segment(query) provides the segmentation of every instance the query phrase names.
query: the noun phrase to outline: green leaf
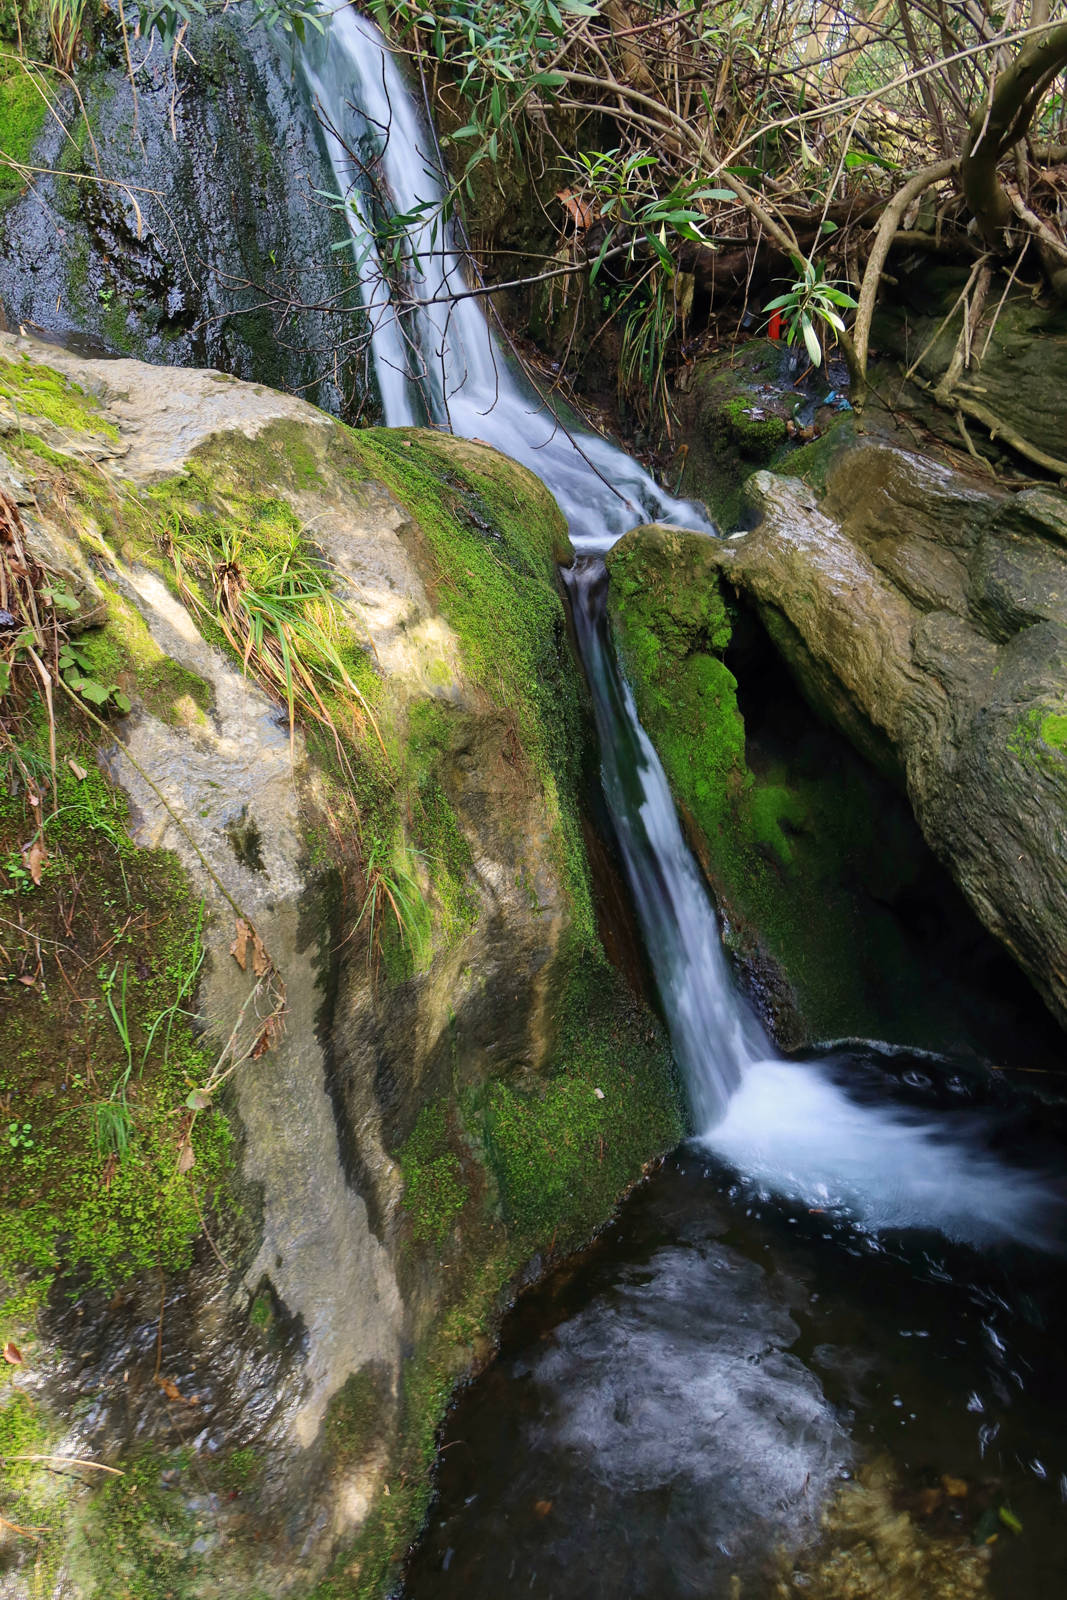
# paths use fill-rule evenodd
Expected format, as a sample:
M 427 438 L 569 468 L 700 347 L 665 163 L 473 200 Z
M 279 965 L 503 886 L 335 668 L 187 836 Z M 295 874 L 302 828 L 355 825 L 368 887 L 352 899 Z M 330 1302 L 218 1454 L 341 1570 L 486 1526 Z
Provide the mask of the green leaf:
M 0 698 L 8 691 L 10 683 L 11 663 L 4 661 L 0 661 Z
M 822 358 L 822 349 L 817 335 L 808 317 L 803 317 L 801 323 L 802 332 L 807 351 L 813 365 L 820 366 Z
M 851 150 L 846 153 L 844 160 L 845 167 L 851 169 L 863 166 L 874 165 L 888 171 L 900 170 L 899 164 L 872 152 Z
M 829 235 L 839 230 L 839 225 L 835 222 L 829 219 L 825 219 L 821 224 L 820 228 L 820 232 L 825 235 Z
M 83 677 L 78 677 L 71 680 L 70 686 L 85 699 L 95 705 L 103 705 L 107 702 L 111 691 L 94 679 Z
M 999 1519 L 1009 1530 L 1018 1535 L 1023 1533 L 1023 1526 L 1019 1518 L 1007 1506 L 999 1506 L 998 1511 Z
M 110 692 L 113 703 L 122 715 L 128 715 L 132 710 L 132 703 L 128 695 L 123 691 L 117 687 L 113 686 Z

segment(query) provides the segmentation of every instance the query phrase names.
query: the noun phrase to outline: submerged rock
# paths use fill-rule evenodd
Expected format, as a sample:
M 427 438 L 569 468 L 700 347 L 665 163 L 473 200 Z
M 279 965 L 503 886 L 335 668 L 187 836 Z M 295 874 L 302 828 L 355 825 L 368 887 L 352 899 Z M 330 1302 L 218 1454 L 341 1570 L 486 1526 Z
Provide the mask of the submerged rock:
M 0 1092 L 29 1143 L 0 1153 L 0 1338 L 22 1352 L 0 1386 L 0 1453 L 72 1454 L 125 1475 L 85 1472 L 85 1488 L 22 1465 L 5 1483 L 5 1516 L 53 1529 L 44 1546 L 3 1530 L 0 1596 L 20 1594 L 35 1559 L 56 1594 L 109 1595 L 120 1586 L 205 1596 L 304 1593 L 333 1557 L 368 1585 L 383 1583 L 425 1507 L 435 1428 L 453 1381 L 487 1351 L 502 1294 L 516 1273 L 596 1228 L 619 1193 L 681 1129 L 663 1032 L 603 961 L 578 817 L 587 716 L 554 573 L 568 546 L 563 521 L 542 484 L 488 447 L 418 430 L 352 432 L 304 403 L 208 372 L 89 360 L 0 335 L 0 480 L 5 518 L 32 557 L 23 575 L 44 615 L 72 618 L 53 657 L 54 735 L 29 657 L 16 661 L 4 713 L 8 783 L 0 807 L 6 1005 L 0 1019 Z

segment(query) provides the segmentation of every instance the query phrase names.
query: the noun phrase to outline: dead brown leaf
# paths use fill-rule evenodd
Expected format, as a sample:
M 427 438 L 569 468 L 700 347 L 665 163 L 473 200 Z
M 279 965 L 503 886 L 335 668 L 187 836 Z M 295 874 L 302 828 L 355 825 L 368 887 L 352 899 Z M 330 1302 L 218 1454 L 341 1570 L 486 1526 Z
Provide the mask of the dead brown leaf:
M 48 859 L 43 841 L 38 834 L 28 847 L 23 849 L 22 853 L 23 865 L 29 873 L 35 885 L 39 886 L 41 882 L 41 869 Z
M 15 1365 L 22 1365 L 24 1359 L 20 1349 L 15 1345 L 13 1341 L 8 1340 L 3 1349 L 3 1358 L 8 1364 Z
M 191 1143 L 187 1139 L 179 1149 L 177 1168 L 178 1175 L 183 1175 L 189 1172 L 195 1164 L 195 1155 Z
M 253 929 L 253 972 L 258 977 L 262 977 L 270 971 L 273 964 L 258 934 Z
M 247 970 L 247 949 L 249 941 L 253 936 L 252 929 L 244 919 L 238 918 L 235 923 L 236 933 L 235 939 L 231 947 L 231 953 L 243 972 Z
M 169 1378 L 161 1377 L 156 1380 L 158 1385 L 169 1400 L 177 1402 L 183 1402 L 183 1397 L 177 1385 Z
M 568 188 L 557 192 L 555 197 L 561 202 L 576 232 L 584 232 L 590 227 L 595 219 L 593 206 Z
M 266 1021 L 251 1051 L 251 1060 L 258 1060 L 269 1051 L 282 1031 L 282 1022 L 279 1014 L 273 1013 Z
M 88 775 L 87 770 L 72 758 L 68 758 L 68 766 L 78 781 L 84 781 Z

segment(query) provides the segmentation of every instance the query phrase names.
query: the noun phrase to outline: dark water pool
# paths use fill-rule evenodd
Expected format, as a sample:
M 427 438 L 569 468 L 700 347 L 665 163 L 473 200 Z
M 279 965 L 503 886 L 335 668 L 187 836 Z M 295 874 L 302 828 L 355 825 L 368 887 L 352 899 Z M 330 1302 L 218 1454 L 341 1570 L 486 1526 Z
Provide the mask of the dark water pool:
M 630 1198 L 601 1239 L 520 1302 L 507 1320 L 499 1360 L 460 1397 L 448 1420 L 432 1517 L 405 1576 L 405 1600 L 530 1596 L 543 1600 L 655 1596 L 659 1600 L 749 1600 L 794 1595 L 843 1600 L 922 1600 L 989 1595 L 1002 1600 L 1049 1600 L 1067 1592 L 1067 1270 L 1063 1253 L 1000 1243 L 978 1252 L 931 1233 L 865 1234 L 809 1204 L 768 1201 L 698 1149 L 679 1152 Z

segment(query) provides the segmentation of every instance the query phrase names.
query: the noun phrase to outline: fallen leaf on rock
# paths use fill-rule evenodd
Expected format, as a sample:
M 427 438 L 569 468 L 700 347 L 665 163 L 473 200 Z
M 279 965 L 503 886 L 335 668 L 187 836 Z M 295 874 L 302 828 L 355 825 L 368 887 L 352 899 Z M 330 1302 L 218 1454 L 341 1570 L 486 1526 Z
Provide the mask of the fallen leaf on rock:
M 963 1479 L 944 1473 L 941 1478 L 941 1485 L 948 1496 L 954 1498 L 964 1498 L 968 1493 L 968 1483 Z
M 534 1503 L 534 1511 L 537 1516 L 542 1518 L 548 1515 L 552 1511 L 553 1501 L 549 1500 L 540 1500 Z
M 235 925 L 236 929 L 236 936 L 231 948 L 231 953 L 242 970 L 247 970 L 247 949 L 249 941 L 252 936 L 252 931 L 249 925 L 244 919 L 238 918 Z
M 23 1364 L 23 1357 L 21 1352 L 12 1340 L 8 1340 L 5 1345 L 3 1351 L 3 1357 L 6 1362 L 13 1365 Z
M 158 1385 L 162 1390 L 168 1399 L 172 1401 L 182 1401 L 183 1397 L 177 1385 L 170 1378 L 157 1378 Z
M 271 1049 L 277 1037 L 281 1033 L 282 1025 L 280 1016 L 276 1013 L 268 1017 L 251 1051 L 251 1060 L 259 1060 Z
M 253 944 L 253 972 L 258 977 L 262 977 L 271 970 L 272 962 L 258 934 L 253 930 L 252 934 Z
M 39 886 L 41 882 L 41 870 L 48 858 L 42 839 L 37 835 L 30 845 L 22 851 L 23 864 L 29 873 L 35 885 Z

